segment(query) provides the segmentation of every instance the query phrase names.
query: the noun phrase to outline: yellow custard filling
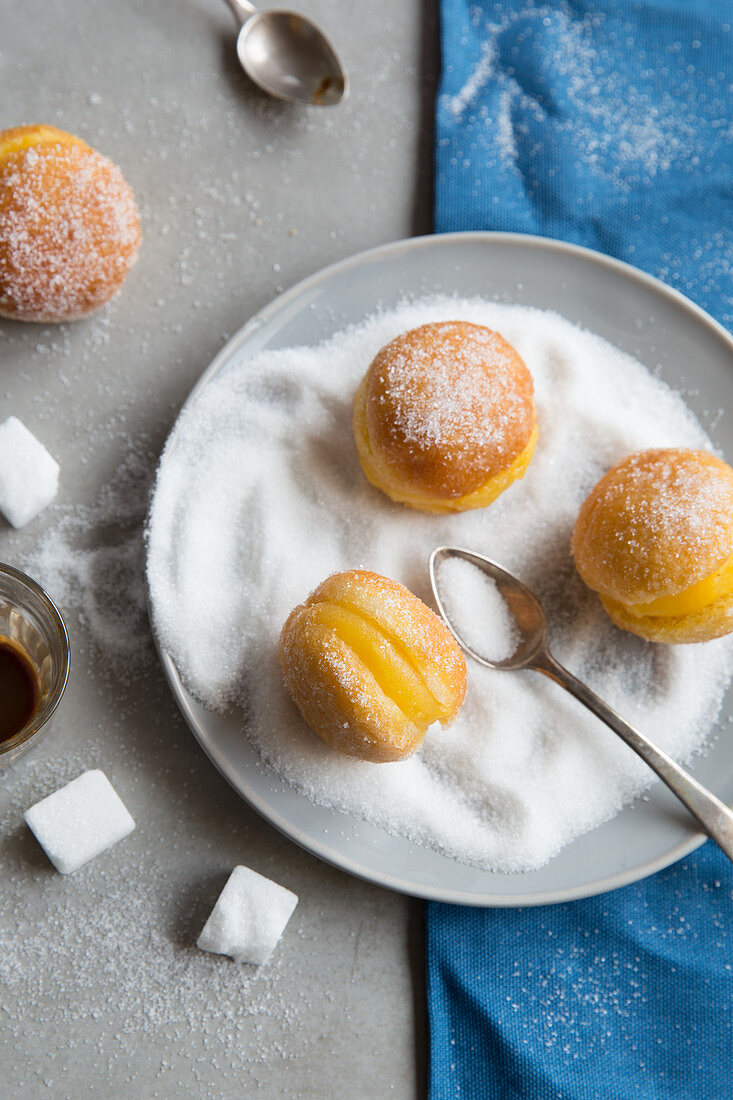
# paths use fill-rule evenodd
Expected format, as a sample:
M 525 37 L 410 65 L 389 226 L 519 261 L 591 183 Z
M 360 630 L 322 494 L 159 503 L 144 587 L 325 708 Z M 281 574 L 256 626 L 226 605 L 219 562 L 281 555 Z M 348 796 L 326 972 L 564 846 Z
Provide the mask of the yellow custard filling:
M 510 466 L 490 479 L 479 489 L 457 499 L 453 504 L 461 509 L 484 507 L 491 503 L 515 481 L 522 478 L 525 474 L 535 450 L 539 433 L 537 424 L 535 424 L 527 444 Z M 448 505 L 448 510 L 454 510 Z
M 644 604 L 623 605 L 626 612 L 638 618 L 649 616 L 663 618 L 670 617 L 677 617 L 695 612 L 715 602 L 721 598 L 733 594 L 733 555 L 723 566 L 707 577 L 702 579 L 676 595 L 662 597 Z
M 417 726 L 426 728 L 434 722 L 446 717 L 446 708 L 437 702 L 418 674 L 402 654 L 400 642 L 357 612 L 329 601 L 313 604 L 310 610 L 311 618 L 331 631 L 349 648 L 374 678 L 385 695 Z

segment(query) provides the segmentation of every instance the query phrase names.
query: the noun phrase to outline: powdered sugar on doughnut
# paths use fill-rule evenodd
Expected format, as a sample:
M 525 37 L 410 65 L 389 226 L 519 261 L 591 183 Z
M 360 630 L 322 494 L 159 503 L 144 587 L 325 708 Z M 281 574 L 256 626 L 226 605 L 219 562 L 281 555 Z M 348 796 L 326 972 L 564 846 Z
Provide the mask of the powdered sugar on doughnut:
M 136 257 L 141 235 L 134 197 L 119 168 L 105 157 L 84 145 L 70 142 L 47 142 L 8 154 L 4 161 L 0 154 L 0 312 L 8 316 L 37 321 L 73 319 L 94 310 L 106 302 L 120 286 Z
M 459 451 L 490 445 L 499 454 L 507 454 L 517 418 L 523 415 L 527 394 L 516 391 L 514 366 L 507 354 L 504 343 L 495 333 L 475 326 L 463 335 L 457 348 L 442 341 L 456 326 L 445 324 L 437 327 L 437 339 L 427 342 L 411 341 L 408 351 L 403 342 L 395 342 L 379 358 L 382 387 L 391 399 L 395 414 L 394 427 L 406 441 L 425 447 L 445 447 Z
M 623 459 L 605 475 L 582 506 L 572 544 L 581 575 L 596 590 L 625 602 L 642 603 L 667 595 L 679 594 L 696 582 L 707 577 L 729 561 L 733 553 L 733 469 L 710 454 L 678 448 L 646 451 Z

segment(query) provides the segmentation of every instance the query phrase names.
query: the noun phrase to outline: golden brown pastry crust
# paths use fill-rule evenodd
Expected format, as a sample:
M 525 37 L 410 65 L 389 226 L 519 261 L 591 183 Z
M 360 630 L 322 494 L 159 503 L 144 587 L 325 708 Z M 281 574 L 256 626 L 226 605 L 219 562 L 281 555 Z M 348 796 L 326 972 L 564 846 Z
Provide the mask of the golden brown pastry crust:
M 332 575 L 289 615 L 280 637 L 280 659 L 287 688 L 306 721 L 325 742 L 344 754 L 373 762 L 395 761 L 415 752 L 432 721 L 450 722 L 463 702 L 466 685 L 466 668 L 462 653 L 444 624 L 424 603 L 397 582 L 366 570 L 354 570 Z
M 638 606 L 664 597 L 677 596 L 725 566 L 733 554 L 733 468 L 709 452 L 680 448 L 642 451 L 620 460 L 597 484 L 580 508 L 572 538 L 572 549 L 579 574 L 588 586 L 598 592 L 609 615 L 619 626 L 648 639 L 669 642 L 701 642 L 733 630 L 732 599 L 724 595 L 707 606 L 680 616 L 640 615 Z
M 496 332 L 468 322 L 452 321 L 427 324 L 400 335 L 377 354 L 357 391 L 354 404 L 354 432 L 360 460 L 368 479 L 393 499 L 426 510 L 458 510 L 485 505 L 478 492 L 494 478 L 505 473 L 528 446 L 536 427 L 532 377 L 515 349 Z
M 108 301 L 120 287 L 137 256 L 141 235 L 135 199 L 119 168 L 80 139 L 50 126 L 23 126 L 0 132 L 0 315 L 18 320 L 40 322 L 73 320 L 85 316 Z

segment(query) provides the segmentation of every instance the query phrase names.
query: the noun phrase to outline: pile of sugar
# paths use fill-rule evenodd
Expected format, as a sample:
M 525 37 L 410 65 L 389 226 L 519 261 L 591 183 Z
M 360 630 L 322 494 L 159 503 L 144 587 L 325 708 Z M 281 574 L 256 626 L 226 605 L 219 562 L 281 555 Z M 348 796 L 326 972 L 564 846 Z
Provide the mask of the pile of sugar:
M 232 363 L 185 410 L 161 460 L 148 530 L 148 573 L 155 629 L 191 691 L 211 708 L 242 707 L 242 725 L 266 762 L 313 801 L 362 817 L 386 829 L 482 867 L 512 872 L 541 866 L 574 837 L 608 819 L 653 781 L 650 772 L 617 738 L 539 676 L 490 671 L 471 663 L 466 703 L 452 727 L 431 729 L 419 754 L 402 763 L 374 765 L 339 757 L 306 728 L 284 691 L 277 656 L 278 633 L 290 610 L 332 571 L 363 566 L 395 578 L 430 603 L 426 559 L 437 544 L 461 545 L 499 561 L 536 591 L 549 616 L 552 648 L 558 658 L 675 757 L 686 760 L 702 746 L 716 719 L 730 673 L 730 640 L 689 647 L 656 647 L 616 631 L 575 573 L 568 542 L 579 505 L 607 467 L 630 451 L 650 446 L 709 446 L 709 439 L 680 398 L 631 358 L 555 314 L 480 300 L 439 298 L 406 304 L 338 334 L 322 346 L 274 350 Z M 394 504 L 365 480 L 355 452 L 350 419 L 354 391 L 375 353 L 396 335 L 421 323 L 464 319 L 496 329 L 518 349 L 534 378 L 541 440 L 527 474 L 487 509 L 438 518 Z

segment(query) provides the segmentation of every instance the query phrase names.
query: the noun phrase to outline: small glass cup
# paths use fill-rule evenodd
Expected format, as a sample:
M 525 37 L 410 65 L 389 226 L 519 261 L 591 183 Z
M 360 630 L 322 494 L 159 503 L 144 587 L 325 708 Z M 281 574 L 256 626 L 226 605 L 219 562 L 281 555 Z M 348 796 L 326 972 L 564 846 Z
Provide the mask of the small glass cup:
M 48 729 L 49 720 L 59 704 L 68 680 L 70 665 L 70 646 L 65 624 L 55 604 L 40 585 L 22 572 L 4 563 L 0 563 L 0 638 L 8 639 L 24 651 L 35 670 L 38 687 L 37 705 L 25 726 L 10 738 L 0 742 L 0 769 L 6 767 L 39 740 Z

